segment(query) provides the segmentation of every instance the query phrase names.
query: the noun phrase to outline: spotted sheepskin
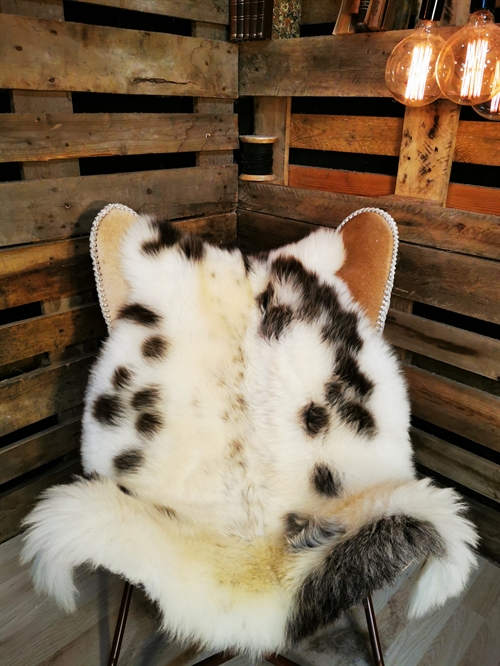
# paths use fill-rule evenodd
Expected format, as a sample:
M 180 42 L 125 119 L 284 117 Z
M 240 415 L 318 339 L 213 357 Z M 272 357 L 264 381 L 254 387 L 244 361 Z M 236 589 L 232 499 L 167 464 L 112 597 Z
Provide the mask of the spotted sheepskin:
M 340 235 L 321 229 L 300 242 L 255 258 L 205 244 L 196 236 L 180 236 L 170 225 L 141 218 L 126 236 L 122 249 L 124 275 L 131 288 L 128 302 L 121 309 L 90 378 L 83 421 L 82 459 L 87 478 L 50 490 L 30 516 L 23 558 L 34 561 L 34 582 L 70 610 L 76 606 L 72 570 L 81 563 L 105 567 L 142 586 L 162 610 L 164 629 L 179 639 L 198 642 L 210 648 L 243 650 L 255 656 L 278 650 L 316 631 L 376 589 L 391 583 L 410 562 L 427 558 L 412 598 L 410 613 L 416 617 L 461 591 L 474 564 L 475 533 L 454 490 L 435 488 L 428 479 L 416 480 L 409 437 L 409 406 L 405 384 L 392 352 L 351 299 L 345 284 L 334 275 L 345 259 Z

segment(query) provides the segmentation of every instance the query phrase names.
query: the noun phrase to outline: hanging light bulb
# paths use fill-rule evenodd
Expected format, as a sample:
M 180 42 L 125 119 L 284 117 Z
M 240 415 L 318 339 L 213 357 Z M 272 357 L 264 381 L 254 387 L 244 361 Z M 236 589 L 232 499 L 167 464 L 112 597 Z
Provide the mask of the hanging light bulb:
M 473 12 L 466 26 L 448 40 L 436 63 L 436 75 L 442 94 L 455 103 L 465 105 L 479 105 L 489 100 L 500 91 L 500 78 L 497 73 L 497 66 L 500 59 L 500 28 L 495 25 L 494 18 L 490 10 L 495 8 L 495 0 L 473 0 L 472 7 Z
M 401 41 L 394 49 L 388 59 L 385 74 L 385 79 L 389 90 L 396 100 L 408 106 L 421 106 L 431 103 L 440 97 L 441 93 L 435 75 L 435 65 L 439 54 L 445 44 L 444 40 L 439 36 L 437 26 L 443 10 L 444 0 L 424 0 L 421 7 L 418 25 L 410 36 Z
M 500 121 L 500 91 L 492 99 L 477 105 L 473 105 L 473 109 L 480 115 L 489 120 Z M 500 59 L 496 64 L 494 88 L 498 84 L 500 84 Z

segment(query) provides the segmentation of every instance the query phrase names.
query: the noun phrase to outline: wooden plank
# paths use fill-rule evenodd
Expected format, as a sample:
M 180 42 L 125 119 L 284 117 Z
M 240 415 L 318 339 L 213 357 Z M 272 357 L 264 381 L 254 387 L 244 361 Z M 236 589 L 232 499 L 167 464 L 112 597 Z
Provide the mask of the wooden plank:
M 0 87 L 20 89 L 101 92 L 130 94 L 179 95 L 232 98 L 237 97 L 237 46 L 232 44 L 162 33 L 139 31 L 46 20 L 2 14 L 0 18 Z M 81 57 L 83 44 L 86 57 Z
M 500 451 L 500 398 L 412 366 L 405 366 L 404 370 L 409 384 L 412 413 L 416 416 L 436 425 L 451 431 L 494 450 Z
M 238 147 L 237 117 L 233 115 L 164 114 L 46 114 L 38 116 L 15 113 L 0 115 L 0 161 L 39 161 L 94 156 L 122 155 L 232 149 Z
M 446 203 L 446 207 L 498 216 L 500 215 L 500 190 L 491 188 L 455 183 L 450 183 Z
M 311 233 L 316 227 L 305 223 L 292 221 L 274 216 L 239 209 L 237 212 L 238 216 L 238 230 L 237 235 L 239 245 L 244 252 L 253 253 L 276 248 L 286 243 L 297 241 Z
M 80 444 L 81 423 L 79 418 L 74 418 L 64 423 L 54 426 L 40 433 L 20 440 L 4 447 L 0 451 L 0 483 L 7 482 L 78 449 Z
M 402 134 L 403 122 L 402 118 L 309 114 L 293 114 L 291 120 L 291 130 L 290 147 L 295 148 L 337 151 L 341 152 L 397 156 L 399 152 Z
M 95 216 L 103 206 L 110 202 L 120 202 L 141 213 L 156 215 L 173 219 L 198 215 L 206 215 L 233 210 L 236 203 L 238 182 L 237 165 L 216 168 L 187 168 L 45 180 L 26 182 L 0 183 L 0 199 L 2 203 L 3 224 L 0 229 L 0 245 L 9 245 L 81 235 L 89 232 Z
M 81 404 L 83 400 L 89 369 L 95 359 L 95 354 L 90 354 L 69 362 L 62 362 L 3 381 L 0 385 L 0 436 L 9 433 L 53 415 Z
M 48 471 L 30 483 L 6 493 L 0 494 L 0 543 L 16 535 L 21 530 L 21 523 L 34 505 L 42 492 L 52 485 L 70 482 L 73 476 L 82 470 L 79 462 L 71 461 L 62 463 L 52 470 Z
M 456 367 L 496 380 L 500 380 L 500 344 L 498 340 L 409 314 L 391 309 L 388 314 L 386 325 L 384 331 L 384 336 L 390 343 L 399 347 L 443 362 Z
M 383 208 L 393 215 L 398 224 L 400 236 L 403 241 L 431 246 L 481 256 L 500 259 L 500 221 L 495 216 L 471 213 L 420 205 L 416 202 L 383 198 L 352 196 L 308 189 L 297 189 L 291 185 L 294 180 L 293 174 L 300 170 L 310 170 L 314 173 L 322 169 L 291 166 L 290 171 L 290 187 L 286 188 L 263 183 L 240 183 L 239 192 L 239 206 L 257 212 L 274 214 L 279 217 L 329 226 L 335 226 L 348 215 L 361 207 L 378 207 Z
M 75 307 L 57 314 L 48 314 L 9 324 L 0 327 L 0 366 L 30 357 L 40 353 L 61 351 L 66 347 L 84 342 L 106 334 L 106 326 L 102 317 L 97 302 L 79 307 Z
M 291 112 L 291 98 L 267 97 L 257 97 L 254 101 L 254 134 L 268 136 L 277 136 L 278 140 L 273 146 L 273 172 L 277 177 L 273 183 L 280 185 L 288 185 L 289 181 L 289 158 L 290 136 Z
M 169 16 L 199 21 L 203 21 L 220 24 L 227 25 L 229 21 L 228 4 L 225 0 L 73 0 L 75 1 L 114 7 L 124 9 Z
M 312 189 L 353 195 L 377 197 L 392 195 L 395 191 L 396 177 L 388 175 L 313 167 L 304 167 L 290 164 L 289 173 L 289 187 Z
M 347 116 L 315 114 L 293 114 L 291 120 L 291 130 L 290 147 L 295 148 L 338 151 L 342 152 L 399 156 L 403 130 L 403 119 L 386 117 Z M 453 161 L 494 166 L 500 166 L 500 127 L 493 123 L 485 123 L 469 121 L 459 121 Z
M 207 114 L 207 113 L 220 115 L 233 114 L 234 110 L 234 103 L 230 100 L 224 100 L 209 98 L 198 97 L 193 100 L 194 104 L 194 112 L 201 114 Z M 211 39 L 224 42 L 227 42 L 227 30 L 225 26 L 196 21 L 192 25 L 193 32 L 193 36 L 205 39 Z M 209 166 L 233 164 L 234 161 L 232 149 L 228 151 L 210 151 L 197 154 L 196 159 L 197 166 Z M 240 145 L 236 138 L 236 148 Z
M 500 563 L 500 513 L 491 508 L 480 503 L 468 497 L 465 501 L 469 508 L 469 514 L 470 518 L 477 528 L 481 538 L 479 546 L 479 553 L 495 562 Z M 475 666 L 482 663 L 489 663 L 494 666 L 495 661 L 483 662 L 478 659 L 477 645 L 475 652 L 468 655 L 476 655 L 471 660 L 466 662 L 469 666 Z M 498 626 L 495 630 L 490 626 L 490 632 L 492 628 L 497 639 L 495 645 L 498 645 Z
M 442 207 L 446 202 L 461 107 L 446 99 L 440 99 L 430 104 L 419 107 L 406 107 L 395 194 L 399 196 L 414 197 L 431 201 Z
M 500 503 L 500 466 L 490 461 L 418 429 L 412 427 L 411 436 L 415 454 L 415 461 L 431 470 L 495 501 Z
M 440 250 L 401 243 L 400 248 L 394 288 L 395 295 L 425 303 L 490 322 L 500 323 L 500 311 L 499 304 L 500 292 L 498 288 L 499 264 L 492 260 L 457 254 Z
M 313 24 L 330 23 L 336 20 L 341 3 L 341 0 L 323 0 L 319 3 L 318 0 L 302 0 L 301 25 Z
M 391 97 L 385 82 L 385 69 L 387 58 L 395 46 L 408 35 L 409 31 L 390 31 L 386 32 L 345 35 L 310 37 L 306 39 L 287 39 L 267 41 L 251 41 L 240 44 L 239 71 L 239 94 L 258 96 L 323 96 L 354 97 Z M 440 28 L 440 34 L 446 41 L 458 28 Z

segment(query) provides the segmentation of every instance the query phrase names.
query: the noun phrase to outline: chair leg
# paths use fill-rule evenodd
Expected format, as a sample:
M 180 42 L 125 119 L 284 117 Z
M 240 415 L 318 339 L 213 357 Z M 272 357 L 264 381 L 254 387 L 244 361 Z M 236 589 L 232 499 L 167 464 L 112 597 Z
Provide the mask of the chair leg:
M 133 587 L 127 580 L 124 585 L 124 588 L 113 639 L 108 662 L 108 666 L 117 666 L 125 629 L 129 609 L 133 590 Z
M 376 619 L 371 596 L 368 596 L 364 601 L 364 605 L 370 640 L 375 666 L 384 666 L 383 655 L 377 628 Z

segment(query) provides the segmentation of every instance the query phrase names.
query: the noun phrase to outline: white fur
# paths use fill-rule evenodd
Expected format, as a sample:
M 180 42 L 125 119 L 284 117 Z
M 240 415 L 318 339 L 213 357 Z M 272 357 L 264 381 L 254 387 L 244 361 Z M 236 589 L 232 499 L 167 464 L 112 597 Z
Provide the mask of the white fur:
M 411 602 L 411 615 L 417 616 L 461 591 L 474 564 L 475 531 L 462 516 L 462 505 L 454 491 L 436 489 L 426 481 L 415 481 L 409 435 L 409 407 L 406 387 L 393 354 L 352 301 L 346 286 L 334 275 L 345 257 L 341 237 L 324 229 L 299 242 L 271 253 L 267 261 L 257 261 L 247 277 L 241 254 L 207 246 L 203 260 L 193 263 L 175 246 L 149 257 L 140 250 L 141 243 L 155 235 L 149 218 L 142 218 L 128 233 L 122 247 L 123 272 L 131 286 L 130 303 L 138 302 L 163 316 L 154 329 L 118 319 L 90 377 L 83 420 L 82 458 L 85 472 L 96 472 L 101 479 L 51 489 L 29 517 L 24 559 L 34 561 L 35 586 L 51 594 L 69 611 L 76 607 L 72 568 L 84 563 L 107 568 L 143 586 L 164 612 L 164 627 L 184 640 L 197 640 L 214 649 L 235 648 L 255 654 L 278 650 L 285 643 L 285 627 L 299 586 L 339 537 L 306 553 L 293 554 L 284 547 L 283 517 L 291 511 L 339 522 L 349 534 L 383 516 L 402 514 L 432 523 L 446 545 L 446 559 L 430 558 L 422 571 Z M 307 435 L 298 414 L 310 402 L 324 403 L 324 388 L 335 362 L 336 349 L 322 340 L 324 317 L 316 322 L 294 321 L 276 341 L 258 334 L 262 315 L 256 299 L 270 281 L 270 265 L 277 256 L 295 256 L 324 283 L 334 287 L 344 309 L 358 312 L 362 348 L 357 358 L 360 369 L 375 385 L 365 404 L 375 417 L 378 431 L 372 438 L 357 433 L 332 409 L 329 428 L 314 438 Z M 112 372 L 121 364 L 134 373 L 131 385 L 118 392 L 125 409 L 118 425 L 111 427 L 94 419 L 91 406 L 98 395 L 113 393 Z M 165 425 L 154 437 L 141 437 L 134 428 L 138 412 L 130 405 L 133 392 L 153 384 L 162 390 L 158 408 Z M 343 492 L 340 498 L 320 497 L 311 485 L 311 472 L 317 463 L 328 464 L 341 478 Z M 132 449 L 142 451 L 145 460 L 136 472 L 121 475 L 113 465 L 114 456 Z M 153 332 L 169 341 L 169 352 L 162 360 L 146 360 L 140 346 Z M 296 309 L 301 296 L 290 284 L 275 286 L 280 302 Z M 170 519 L 158 507 L 173 509 L 178 517 Z M 123 485 L 134 494 L 133 498 L 120 492 L 116 483 Z

